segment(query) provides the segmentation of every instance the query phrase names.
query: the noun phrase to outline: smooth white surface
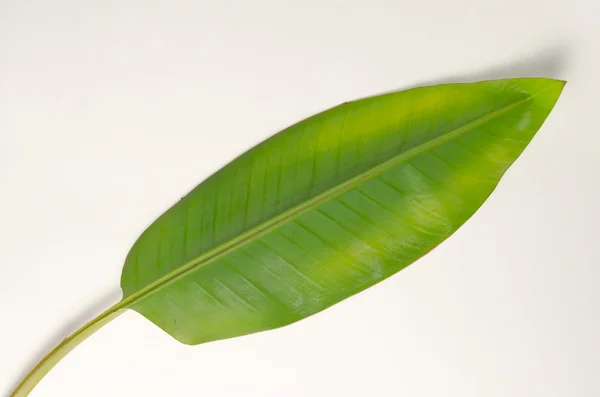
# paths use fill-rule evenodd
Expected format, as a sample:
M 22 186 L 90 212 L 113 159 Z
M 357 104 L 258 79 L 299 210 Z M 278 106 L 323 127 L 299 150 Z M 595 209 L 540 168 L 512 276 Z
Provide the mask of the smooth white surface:
M 332 396 L 489 397 L 600 396 L 600 287 L 598 236 L 600 189 L 600 134 L 598 126 L 600 95 L 600 55 L 598 47 L 600 4 L 597 0 L 413 1 L 181 1 L 2 0 L 0 12 L 0 395 L 7 396 L 27 369 L 73 328 L 119 299 L 120 267 L 131 244 L 148 224 L 205 177 L 253 145 L 297 120 L 350 99 L 427 83 L 528 76 L 556 77 L 569 81 L 553 114 L 483 208 L 455 235 L 415 265 L 375 287 L 305 321 L 274 331 L 193 347 L 181 345 L 133 311 L 125 314 L 96 334 L 67 357 L 38 385 L 31 396 L 193 396 L 328 397 Z

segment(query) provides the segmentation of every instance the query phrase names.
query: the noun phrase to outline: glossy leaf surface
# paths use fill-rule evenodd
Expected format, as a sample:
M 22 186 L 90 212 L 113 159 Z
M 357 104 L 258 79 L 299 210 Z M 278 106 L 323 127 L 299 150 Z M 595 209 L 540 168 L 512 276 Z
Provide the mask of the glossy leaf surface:
M 417 88 L 346 103 L 295 124 L 243 154 L 202 183 L 153 223 L 141 236 L 128 255 L 122 275 L 122 288 L 128 305 L 183 343 L 196 344 L 280 327 L 316 313 L 388 277 L 420 258 L 458 229 L 485 201 L 510 165 L 516 160 L 550 113 L 565 82 L 548 79 L 510 79 L 467 84 L 451 84 Z

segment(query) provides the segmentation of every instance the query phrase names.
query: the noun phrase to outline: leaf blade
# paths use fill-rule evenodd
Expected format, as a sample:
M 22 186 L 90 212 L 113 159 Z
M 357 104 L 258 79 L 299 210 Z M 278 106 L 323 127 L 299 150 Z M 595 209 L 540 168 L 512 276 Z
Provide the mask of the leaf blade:
M 520 154 L 550 112 L 562 88 L 562 82 L 545 79 L 514 79 L 508 80 L 427 87 L 356 101 L 337 107 L 292 126 L 245 153 L 195 189 L 154 223 L 133 247 L 123 271 L 122 288 L 132 307 L 183 343 L 195 344 L 282 326 L 318 312 L 390 276 L 411 263 L 443 241 L 467 220 L 491 193 L 505 171 Z M 162 270 L 151 263 L 161 264 L 161 243 L 165 236 L 185 236 L 180 256 Z M 188 254 L 190 230 L 210 230 L 207 241 L 198 241 Z M 274 248 L 286 241 L 296 245 L 294 259 L 284 259 Z M 192 285 L 197 285 L 223 307 L 202 301 Z M 139 257 L 143 262 L 142 286 L 135 283 Z M 261 172 L 254 171 L 257 164 L 268 164 Z M 369 225 L 362 232 L 356 224 Z M 185 263 L 186 255 L 194 257 Z

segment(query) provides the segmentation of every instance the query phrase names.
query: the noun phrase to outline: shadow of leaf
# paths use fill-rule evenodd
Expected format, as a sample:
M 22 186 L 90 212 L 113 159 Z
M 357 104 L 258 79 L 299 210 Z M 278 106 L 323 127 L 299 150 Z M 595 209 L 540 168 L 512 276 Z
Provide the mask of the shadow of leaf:
M 463 83 L 499 79 L 514 78 L 537 77 L 543 77 L 561 79 L 560 75 L 567 69 L 567 63 L 571 50 L 566 46 L 557 46 L 536 52 L 524 58 L 521 58 L 509 63 L 467 74 L 449 76 L 441 78 L 423 81 L 419 83 L 401 88 L 384 92 L 380 94 L 391 93 L 418 87 L 425 86 L 452 83 Z

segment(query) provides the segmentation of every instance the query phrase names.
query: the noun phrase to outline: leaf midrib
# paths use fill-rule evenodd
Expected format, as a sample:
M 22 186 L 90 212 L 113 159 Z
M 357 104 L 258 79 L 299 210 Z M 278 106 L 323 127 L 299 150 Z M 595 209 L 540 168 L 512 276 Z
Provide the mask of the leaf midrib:
M 397 155 L 374 167 L 329 189 L 251 229 L 235 237 L 177 268 L 138 291 L 126 297 L 116 305 L 121 308 L 129 307 L 157 291 L 230 252 L 250 242 L 275 228 L 300 215 L 313 209 L 327 201 L 382 173 L 402 162 L 412 157 L 461 135 L 475 127 L 494 119 L 519 106 L 530 101 L 535 97 L 549 88 L 549 86 L 537 92 L 528 95 L 510 104 L 489 113 Z

